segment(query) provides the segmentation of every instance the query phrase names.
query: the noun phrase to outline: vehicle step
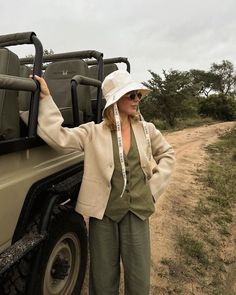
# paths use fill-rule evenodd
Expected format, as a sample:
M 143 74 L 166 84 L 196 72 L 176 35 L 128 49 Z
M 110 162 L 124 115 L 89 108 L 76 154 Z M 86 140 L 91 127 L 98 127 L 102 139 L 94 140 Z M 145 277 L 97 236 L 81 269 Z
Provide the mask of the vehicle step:
M 0 254 L 0 275 L 8 269 L 14 264 L 18 261 L 26 254 L 38 245 L 46 238 L 46 234 L 33 234 L 31 233 L 26 235 L 10 247 L 7 250 Z

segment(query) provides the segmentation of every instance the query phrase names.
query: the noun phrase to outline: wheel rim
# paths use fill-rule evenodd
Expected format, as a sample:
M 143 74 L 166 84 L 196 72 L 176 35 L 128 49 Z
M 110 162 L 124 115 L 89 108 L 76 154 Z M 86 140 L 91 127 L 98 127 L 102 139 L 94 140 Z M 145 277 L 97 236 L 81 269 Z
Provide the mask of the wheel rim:
M 46 267 L 43 285 L 43 294 L 48 295 L 62 295 L 71 294 L 76 284 L 78 276 L 80 265 L 80 256 L 81 252 L 79 239 L 75 233 L 65 233 L 56 244 L 51 253 Z

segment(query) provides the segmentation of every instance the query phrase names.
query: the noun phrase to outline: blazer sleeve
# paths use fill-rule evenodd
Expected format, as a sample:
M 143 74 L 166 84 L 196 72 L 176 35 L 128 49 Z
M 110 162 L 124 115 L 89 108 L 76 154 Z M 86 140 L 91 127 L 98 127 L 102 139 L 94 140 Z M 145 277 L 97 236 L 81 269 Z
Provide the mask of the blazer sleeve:
M 174 151 L 170 144 L 165 140 L 160 131 L 156 129 L 152 123 L 148 123 L 150 135 L 152 154 L 154 160 L 154 164 L 152 168 L 153 175 L 149 181 L 150 188 L 152 192 L 153 196 L 156 201 L 166 188 L 175 164 L 175 156 Z
M 79 127 L 69 128 L 61 126 L 64 120 L 59 110 L 53 100 L 51 96 L 45 98 L 40 100 L 39 108 L 38 121 L 38 125 L 37 132 L 40 137 L 52 147 L 64 153 L 68 153 L 74 151 L 79 151 L 83 152 L 86 141 L 90 140 L 91 134 L 91 128 L 94 122 L 90 122 L 86 124 L 80 125 Z

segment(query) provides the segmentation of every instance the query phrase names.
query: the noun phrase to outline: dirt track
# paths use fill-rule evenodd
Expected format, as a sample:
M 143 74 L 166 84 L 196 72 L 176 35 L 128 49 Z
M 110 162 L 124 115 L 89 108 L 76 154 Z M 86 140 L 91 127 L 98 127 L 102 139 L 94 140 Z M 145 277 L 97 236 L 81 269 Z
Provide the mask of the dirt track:
M 200 127 L 187 129 L 164 135 L 175 150 L 177 161 L 175 170 L 167 190 L 157 202 L 156 211 L 151 218 L 150 223 L 151 230 L 152 252 L 151 287 L 151 295 L 180 294 L 169 290 L 173 290 L 173 285 L 168 279 L 168 275 L 167 270 L 161 261 L 164 259 L 178 259 L 178 253 L 175 246 L 176 232 L 180 227 L 189 228 L 189 222 L 184 214 L 198 202 L 200 189 L 199 184 L 195 182 L 197 169 L 204 165 L 205 157 L 206 156 L 204 147 L 216 141 L 219 135 L 223 134 L 234 126 L 236 122 L 227 122 L 212 125 L 208 125 Z M 197 292 L 193 283 L 190 281 L 188 294 L 204 294 Z M 86 280 L 82 295 L 87 295 L 87 278 Z M 172 289 L 168 287 L 172 284 Z

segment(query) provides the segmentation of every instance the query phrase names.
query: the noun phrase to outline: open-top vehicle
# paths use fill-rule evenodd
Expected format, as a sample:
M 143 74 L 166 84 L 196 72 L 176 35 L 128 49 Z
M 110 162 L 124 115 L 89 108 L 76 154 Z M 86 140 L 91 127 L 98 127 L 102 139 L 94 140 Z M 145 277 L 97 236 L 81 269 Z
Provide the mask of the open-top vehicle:
M 82 286 L 86 269 L 87 255 L 87 233 L 84 218 L 74 210 L 83 173 L 83 154 L 77 152 L 62 154 L 54 150 L 46 144 L 37 135 L 37 121 L 39 101 L 39 84 L 28 75 L 44 76 L 54 100 L 59 108 L 64 118 L 63 126 L 74 127 L 93 120 L 97 123 L 101 122 L 103 102 L 101 91 L 103 76 L 117 69 L 117 63 L 126 62 L 128 72 L 131 66 L 126 58 L 103 59 L 103 53 L 93 50 L 72 52 L 43 56 L 43 48 L 41 43 L 34 32 L 0 35 L 0 170 L 0 294 L 41 294 L 46 295 L 79 294 Z M 31 44 L 35 47 L 35 56 L 31 58 L 19 58 L 16 54 L 9 50 L 9 46 Z M 27 113 L 28 123 L 21 119 Z

